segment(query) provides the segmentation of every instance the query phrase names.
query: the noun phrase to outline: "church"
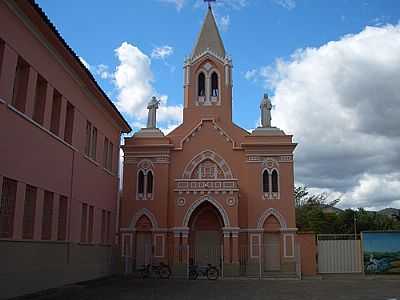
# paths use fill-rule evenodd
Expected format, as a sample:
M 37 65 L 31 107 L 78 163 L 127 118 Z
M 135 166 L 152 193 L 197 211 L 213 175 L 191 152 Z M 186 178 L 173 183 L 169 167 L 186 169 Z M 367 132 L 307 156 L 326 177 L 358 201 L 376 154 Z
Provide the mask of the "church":
M 262 125 L 250 133 L 232 122 L 232 61 L 226 52 L 211 8 L 209 8 L 191 55 L 184 62 L 184 96 L 183 123 L 165 136 L 157 127 L 156 112 L 160 102 L 154 97 L 148 104 L 149 112 L 147 126 L 124 140 L 123 191 L 120 204 L 120 229 L 121 255 L 126 263 L 125 270 L 129 272 L 148 264 L 167 263 L 175 274 L 184 272 L 189 264 L 204 265 L 211 264 L 226 276 L 248 276 L 260 274 L 296 272 L 298 250 L 293 193 L 294 184 L 293 163 L 293 152 L 296 146 L 291 136 L 271 124 L 271 102 L 267 95 L 263 95 L 260 106 Z

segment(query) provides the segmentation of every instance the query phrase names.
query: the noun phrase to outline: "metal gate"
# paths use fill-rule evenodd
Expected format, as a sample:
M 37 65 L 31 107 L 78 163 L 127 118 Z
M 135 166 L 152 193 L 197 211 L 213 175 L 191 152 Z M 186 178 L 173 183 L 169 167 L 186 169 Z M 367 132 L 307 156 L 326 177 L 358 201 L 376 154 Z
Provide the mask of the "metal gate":
M 361 251 L 361 243 L 359 235 L 344 235 L 324 234 L 322 235 L 317 235 L 318 247 L 318 269 L 319 273 L 358 273 L 362 272 Z

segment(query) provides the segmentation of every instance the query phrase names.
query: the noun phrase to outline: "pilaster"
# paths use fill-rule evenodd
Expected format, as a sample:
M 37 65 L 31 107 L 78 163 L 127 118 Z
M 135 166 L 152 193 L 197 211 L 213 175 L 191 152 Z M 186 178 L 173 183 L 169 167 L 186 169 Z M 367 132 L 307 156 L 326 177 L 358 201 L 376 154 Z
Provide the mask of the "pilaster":
M 46 97 L 45 107 L 44 114 L 44 119 L 43 126 L 48 129 L 50 129 L 51 121 L 51 114 L 52 110 L 53 98 L 54 88 L 49 84 L 47 84 Z
M 37 189 L 35 217 L 34 224 L 35 222 L 34 230 L 34 234 L 33 238 L 36 240 L 41 240 L 42 226 L 43 213 L 44 199 L 44 190 L 39 188 Z
M 37 77 L 37 73 L 30 65 L 29 67 L 29 76 L 26 93 L 26 95 L 25 114 L 31 118 L 33 118 L 34 109 L 35 103 L 35 96 Z
M 25 194 L 26 188 L 26 184 L 22 182 L 18 182 L 17 189 L 15 208 L 14 216 L 13 237 L 13 239 L 21 239 L 22 237 L 23 216 L 24 206 Z

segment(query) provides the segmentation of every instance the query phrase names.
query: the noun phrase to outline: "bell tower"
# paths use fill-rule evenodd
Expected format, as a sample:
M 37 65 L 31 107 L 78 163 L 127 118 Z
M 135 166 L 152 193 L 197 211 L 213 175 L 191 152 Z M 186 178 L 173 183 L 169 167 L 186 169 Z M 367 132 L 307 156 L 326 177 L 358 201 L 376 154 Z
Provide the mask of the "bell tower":
M 209 5 L 204 22 L 191 55 L 185 60 L 184 67 L 184 101 L 183 122 L 187 121 L 198 120 L 206 118 L 212 118 L 228 122 L 232 122 L 232 64 L 231 60 L 227 55 L 211 8 Z

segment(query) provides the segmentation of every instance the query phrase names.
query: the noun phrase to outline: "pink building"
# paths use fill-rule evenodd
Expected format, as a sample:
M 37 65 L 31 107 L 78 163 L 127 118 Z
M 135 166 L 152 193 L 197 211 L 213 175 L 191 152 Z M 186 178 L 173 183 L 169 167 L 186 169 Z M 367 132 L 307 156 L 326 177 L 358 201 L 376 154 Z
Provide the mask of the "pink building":
M 154 116 L 157 103 L 150 103 L 148 127 L 125 139 L 124 150 L 124 175 L 123 198 L 121 202 L 121 225 L 122 255 L 126 263 L 125 268 L 127 272 L 149 263 L 165 262 L 172 266 L 172 274 L 185 274 L 188 263 L 203 265 L 212 264 L 227 276 L 267 275 L 278 272 L 292 274 L 296 272 L 296 248 L 296 229 L 293 193 L 294 184 L 293 173 L 293 152 L 296 146 L 292 141 L 292 136 L 271 125 L 271 102 L 265 95 L 261 103 L 262 126 L 249 133 L 232 122 L 232 62 L 226 52 L 213 15 L 209 9 L 191 56 L 184 62 L 184 98 L 183 123 L 165 137 L 154 125 Z
M 91 279 L 110 274 L 118 205 L 118 164 L 121 132 L 130 132 L 130 127 L 81 62 L 38 6 L 32 1 L 10 1 L 0 1 L 0 211 L 0 298 L 19 295 L 78 281 Z

